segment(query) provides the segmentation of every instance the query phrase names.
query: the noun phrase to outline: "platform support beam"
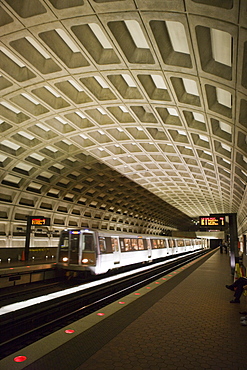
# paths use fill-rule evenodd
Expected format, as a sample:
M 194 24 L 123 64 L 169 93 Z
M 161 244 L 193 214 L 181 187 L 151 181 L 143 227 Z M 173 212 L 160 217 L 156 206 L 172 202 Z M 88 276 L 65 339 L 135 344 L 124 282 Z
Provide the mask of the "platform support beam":
M 230 242 L 231 262 L 230 260 L 231 267 L 231 271 L 232 275 L 234 275 L 235 269 L 235 264 L 239 262 L 238 245 L 238 241 L 237 222 L 237 214 L 235 213 L 230 213 L 228 214 L 229 218 L 229 222 Z
M 31 216 L 27 216 L 27 223 L 26 232 L 25 249 L 25 261 L 28 261 L 29 257 L 30 238 L 31 232 L 32 217 Z

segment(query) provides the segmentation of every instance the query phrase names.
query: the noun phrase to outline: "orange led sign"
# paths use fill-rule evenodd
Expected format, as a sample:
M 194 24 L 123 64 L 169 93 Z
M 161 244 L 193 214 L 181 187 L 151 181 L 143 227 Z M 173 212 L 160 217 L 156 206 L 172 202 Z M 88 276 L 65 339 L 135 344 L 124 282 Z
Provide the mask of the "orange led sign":
M 225 216 L 201 216 L 200 219 L 200 226 L 209 228 L 212 227 L 221 227 L 225 226 Z
M 31 220 L 31 225 L 34 226 L 49 226 L 50 224 L 50 218 L 40 217 L 32 217 Z
M 45 225 L 46 221 L 45 219 L 32 219 L 32 225 Z

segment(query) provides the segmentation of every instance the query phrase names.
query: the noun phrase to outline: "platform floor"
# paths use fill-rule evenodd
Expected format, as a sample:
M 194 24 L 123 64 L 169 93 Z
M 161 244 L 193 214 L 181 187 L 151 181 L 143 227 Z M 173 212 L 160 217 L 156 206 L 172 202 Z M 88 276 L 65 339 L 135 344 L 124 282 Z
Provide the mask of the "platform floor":
M 0 263 L 0 272 L 1 274 L 2 270 L 15 268 L 22 267 L 30 268 L 30 266 L 34 266 L 48 264 L 55 264 L 56 262 L 56 258 L 51 258 L 47 259 L 39 259 L 27 261 L 16 261 L 12 260 L 9 263 L 5 261 Z
M 245 297 L 241 297 L 241 304 L 230 304 L 233 293 L 225 288 L 226 284 L 232 283 L 233 278 L 230 272 L 229 255 L 221 254 L 218 250 L 212 252 L 209 258 L 202 258 L 197 262 L 164 277 L 131 295 L 136 297 L 130 302 L 126 296 L 118 305 L 122 304 L 122 308 L 110 314 L 106 309 L 101 309 L 105 316 L 97 317 L 97 323 L 78 335 L 69 334 L 71 339 L 59 345 L 59 339 L 46 339 L 46 346 L 51 348 L 42 357 L 29 364 L 22 363 L 8 364 L 3 361 L 1 369 L 16 369 L 39 370 L 43 369 L 50 370 L 58 369 L 63 370 L 144 370 L 203 369 L 228 370 L 247 369 L 247 352 L 246 347 L 247 327 L 240 325 L 240 311 L 247 310 Z M 30 353 L 43 351 L 45 345 L 31 347 Z M 73 328 L 86 325 L 78 322 L 74 324 Z M 24 348 L 19 354 L 24 356 L 26 352 Z

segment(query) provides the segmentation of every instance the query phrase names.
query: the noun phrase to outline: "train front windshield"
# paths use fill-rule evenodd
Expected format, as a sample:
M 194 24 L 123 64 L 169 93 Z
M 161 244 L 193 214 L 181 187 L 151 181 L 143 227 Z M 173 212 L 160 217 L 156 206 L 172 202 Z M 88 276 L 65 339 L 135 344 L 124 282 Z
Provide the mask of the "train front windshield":
M 83 235 L 84 239 L 84 250 L 87 251 L 94 251 L 95 249 L 94 245 L 93 234 L 84 233 Z

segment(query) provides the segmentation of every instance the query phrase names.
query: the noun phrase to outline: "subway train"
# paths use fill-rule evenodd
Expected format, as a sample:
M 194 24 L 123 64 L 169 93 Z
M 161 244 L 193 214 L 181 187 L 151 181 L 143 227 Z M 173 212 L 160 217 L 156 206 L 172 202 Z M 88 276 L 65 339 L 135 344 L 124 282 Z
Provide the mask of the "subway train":
M 156 261 L 168 256 L 191 252 L 197 250 L 203 249 L 207 247 L 206 240 L 202 239 L 173 238 L 169 237 L 123 233 L 112 231 L 106 231 L 83 229 L 66 229 L 61 232 L 57 253 L 57 267 L 69 271 L 74 271 L 75 274 L 81 272 L 87 272 L 93 275 L 102 274 L 114 269 L 135 264 Z

